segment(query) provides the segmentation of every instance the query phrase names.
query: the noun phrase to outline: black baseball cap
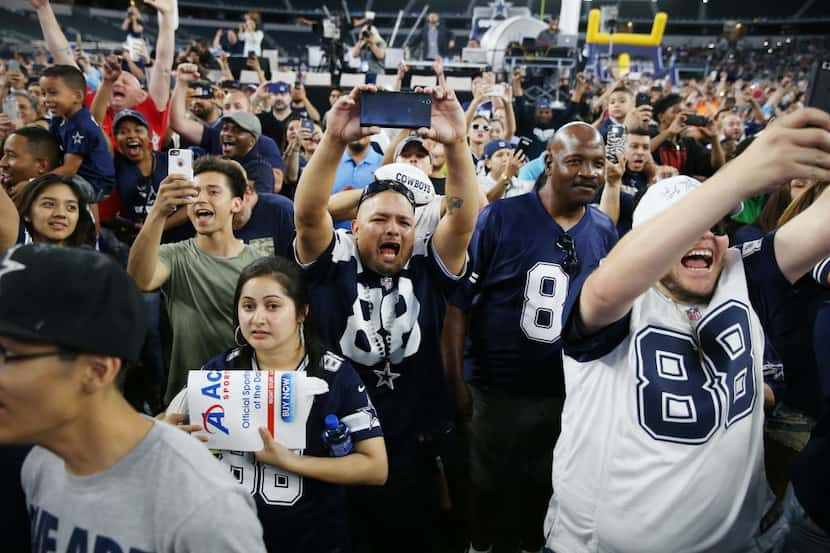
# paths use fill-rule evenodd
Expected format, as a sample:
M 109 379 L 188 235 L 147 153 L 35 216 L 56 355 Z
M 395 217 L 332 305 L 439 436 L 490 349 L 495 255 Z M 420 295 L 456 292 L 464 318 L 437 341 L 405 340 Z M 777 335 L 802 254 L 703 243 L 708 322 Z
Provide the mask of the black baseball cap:
M 0 335 L 19 341 L 54 344 L 75 352 L 99 354 L 135 361 L 139 359 L 146 331 L 145 307 L 138 289 L 132 278 L 110 258 L 91 249 L 36 244 L 13 247 L 0 259 Z

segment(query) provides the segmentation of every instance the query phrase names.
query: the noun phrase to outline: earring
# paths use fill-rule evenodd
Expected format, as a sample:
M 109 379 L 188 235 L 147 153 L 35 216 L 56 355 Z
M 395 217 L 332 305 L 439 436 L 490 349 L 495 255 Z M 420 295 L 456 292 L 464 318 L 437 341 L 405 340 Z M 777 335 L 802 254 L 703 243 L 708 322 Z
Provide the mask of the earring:
M 239 325 L 235 329 L 234 334 L 234 338 L 236 345 L 241 347 L 247 345 L 246 340 L 245 342 L 244 336 L 241 335 L 241 329 Z
M 301 347 L 304 351 L 305 349 L 305 344 L 304 327 L 304 323 L 300 321 L 299 326 L 299 335 Z

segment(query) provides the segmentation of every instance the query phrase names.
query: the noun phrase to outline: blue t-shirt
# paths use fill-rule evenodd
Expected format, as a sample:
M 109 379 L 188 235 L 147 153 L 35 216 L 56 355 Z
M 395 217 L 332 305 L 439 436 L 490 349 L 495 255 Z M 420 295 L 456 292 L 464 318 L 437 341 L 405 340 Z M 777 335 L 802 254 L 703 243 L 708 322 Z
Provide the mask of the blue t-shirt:
M 331 243 L 315 262 L 304 266 L 311 291 L 311 304 L 326 310 L 317 320 L 323 342 L 348 359 L 363 380 L 382 421 L 391 466 L 396 467 L 413 462 L 417 447 L 417 436 L 420 431 L 433 430 L 450 416 L 440 348 L 440 343 L 447 298 L 462 277 L 450 274 L 433 250 L 431 239 L 415 244 L 412 256 L 401 272 L 391 277 L 383 277 L 363 266 L 352 234 L 339 230 L 333 234 Z
M 161 182 L 168 174 L 168 158 L 166 154 L 152 151 L 155 160 L 153 173 L 149 176 L 143 176 L 138 166 L 120 153 L 116 151 L 115 160 L 116 188 L 118 192 L 121 205 L 120 212 L 121 216 L 136 223 L 143 223 L 155 202 L 157 193 Z M 191 222 L 187 220 L 181 226 L 163 232 L 161 243 L 178 242 L 195 236 L 195 230 Z
M 254 461 L 251 453 L 222 451 L 217 456 L 229 466 L 231 472 L 254 496 L 267 550 L 285 552 L 335 551 L 349 540 L 344 486 L 330 483 L 281 471 L 272 466 Z M 321 361 L 322 369 L 319 376 L 328 383 L 328 392 L 315 396 L 307 424 L 307 447 L 302 454 L 314 457 L 329 457 L 330 453 L 322 440 L 323 422 L 327 415 L 334 414 L 349 427 L 353 443 L 383 435 L 377 413 L 370 400 L 362 381 L 348 361 L 330 352 L 325 352 Z M 249 370 L 258 368 L 249 346 L 230 350 L 208 361 L 201 369 L 208 370 L 240 369 Z M 303 360 L 300 370 L 304 369 L 307 360 Z
M 491 203 L 480 214 L 471 243 L 472 271 L 450 301 L 468 312 L 474 370 L 470 382 L 529 395 L 564 395 L 561 350 L 562 311 L 568 294 L 569 284 L 579 273 L 591 273 L 617 241 L 616 231 L 610 219 L 595 206 L 587 206 L 585 216 L 566 233 L 573 239 L 579 267 L 563 267 L 566 251 L 556 244 L 565 232 L 545 209 L 536 192 Z
M 87 180 L 93 187 L 98 197 L 96 201 L 108 195 L 112 190 L 115 184 L 115 173 L 113 164 L 103 132 L 84 106 L 79 111 L 68 119 L 58 118 L 51 118 L 49 125 L 50 133 L 60 141 L 64 154 L 72 154 L 81 156 L 83 160 L 77 174 Z
M 257 202 L 252 210 L 250 220 L 241 228 L 234 231 L 235 236 L 253 248 L 260 256 L 271 256 L 276 255 L 293 259 L 293 243 L 295 230 L 293 215 L 293 203 L 287 198 L 281 195 L 273 194 L 259 194 Z
M 374 171 L 380 167 L 383 156 L 367 146 L 369 153 L 361 163 L 356 164 L 350 155 L 348 150 L 344 153 L 337 168 L 332 191 L 332 194 L 345 190 L 364 188 L 374 180 Z M 351 221 L 337 221 L 334 227 L 347 230 L 351 228 Z
M 260 193 L 274 193 L 274 177 L 272 168 L 283 169 L 282 159 L 275 143 L 268 136 L 261 136 L 255 144 L 253 149 L 241 158 L 235 160 L 239 162 L 245 170 L 249 179 L 253 181 L 255 189 Z M 207 153 L 214 155 L 222 155 L 220 128 L 216 126 L 204 126 L 202 138 L 200 145 Z

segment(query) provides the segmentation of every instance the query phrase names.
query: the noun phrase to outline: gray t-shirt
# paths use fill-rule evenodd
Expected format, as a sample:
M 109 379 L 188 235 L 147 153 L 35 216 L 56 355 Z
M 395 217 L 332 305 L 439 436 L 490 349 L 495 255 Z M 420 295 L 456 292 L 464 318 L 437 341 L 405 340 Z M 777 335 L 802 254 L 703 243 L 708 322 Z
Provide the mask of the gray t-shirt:
M 61 458 L 41 447 L 34 447 L 25 460 L 22 470 L 22 482 L 31 519 L 33 552 L 66 551 L 140 553 L 192 553 L 217 552 L 265 553 L 262 530 L 252 498 L 202 444 L 190 436 L 168 424 L 154 421 L 153 427 L 144 439 L 122 459 L 104 471 L 90 476 L 78 476 L 68 473 Z
M 254 250 L 246 246 L 240 255 L 233 258 L 216 257 L 206 253 L 197 246 L 194 238 L 185 241 L 162 245 L 159 254 L 161 260 L 170 271 L 169 277 L 161 289 L 164 294 L 172 332 L 170 367 L 166 397 L 167 402 L 186 385 L 187 371 L 198 370 L 206 361 L 234 346 L 233 311 L 233 296 L 238 278 L 242 269 L 258 257 Z

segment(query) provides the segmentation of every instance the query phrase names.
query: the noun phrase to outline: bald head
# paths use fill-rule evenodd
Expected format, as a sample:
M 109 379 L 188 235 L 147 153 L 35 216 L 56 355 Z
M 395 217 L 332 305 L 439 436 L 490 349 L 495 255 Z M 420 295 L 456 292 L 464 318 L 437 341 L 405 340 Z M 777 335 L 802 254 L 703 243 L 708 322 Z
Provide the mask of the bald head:
M 573 122 L 560 127 L 554 135 L 549 144 L 548 150 L 555 154 L 559 154 L 564 151 L 572 150 L 575 145 L 604 147 L 602 136 L 595 127 L 583 122 Z

